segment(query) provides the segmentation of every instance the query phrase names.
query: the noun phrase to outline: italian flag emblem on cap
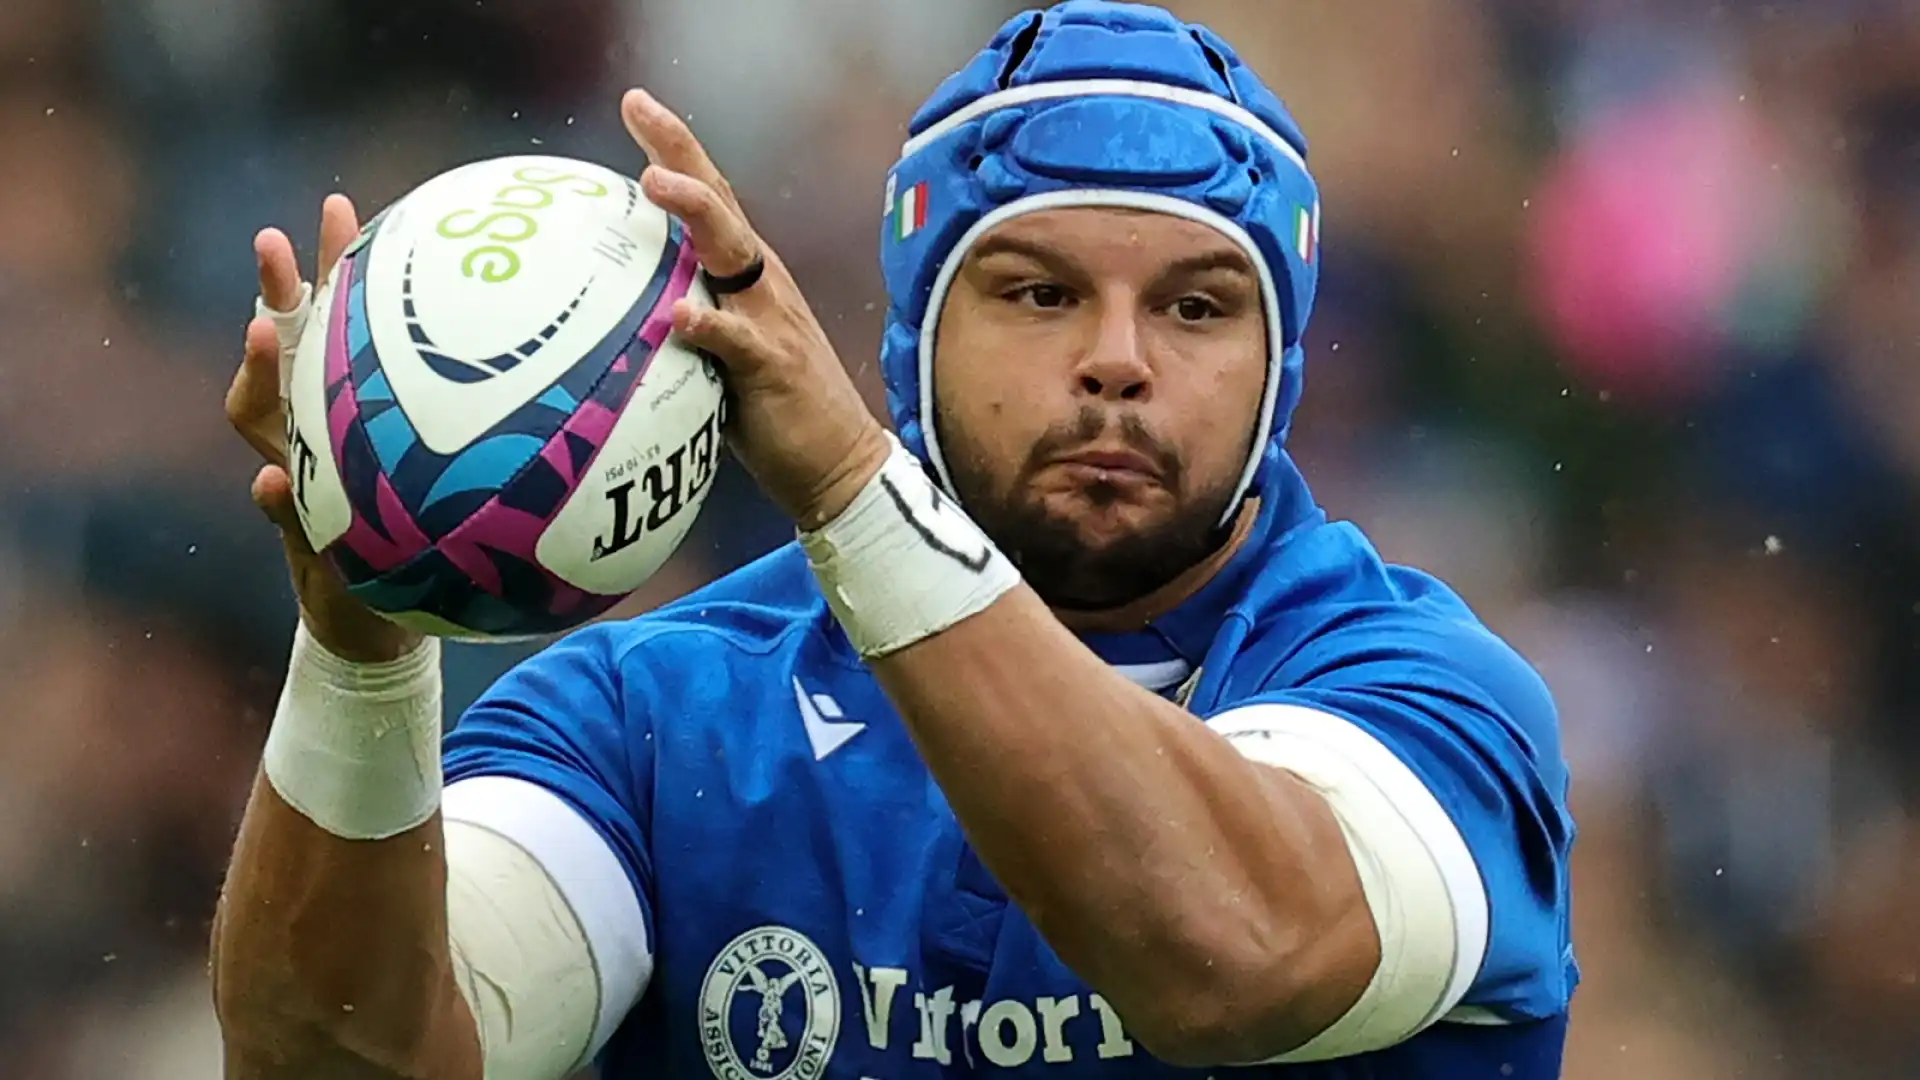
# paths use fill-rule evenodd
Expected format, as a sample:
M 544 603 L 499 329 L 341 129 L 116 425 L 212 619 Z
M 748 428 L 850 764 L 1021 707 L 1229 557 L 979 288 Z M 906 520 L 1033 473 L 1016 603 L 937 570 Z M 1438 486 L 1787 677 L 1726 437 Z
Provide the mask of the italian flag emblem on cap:
M 926 182 L 915 183 L 897 191 L 894 178 L 888 177 L 888 212 L 891 216 L 893 233 L 896 240 L 906 240 L 926 226 L 928 212 L 928 186 Z
M 1320 224 L 1320 205 L 1317 199 L 1311 208 L 1297 206 L 1295 218 L 1295 239 L 1297 253 L 1303 262 L 1312 263 L 1316 256 L 1319 242 Z

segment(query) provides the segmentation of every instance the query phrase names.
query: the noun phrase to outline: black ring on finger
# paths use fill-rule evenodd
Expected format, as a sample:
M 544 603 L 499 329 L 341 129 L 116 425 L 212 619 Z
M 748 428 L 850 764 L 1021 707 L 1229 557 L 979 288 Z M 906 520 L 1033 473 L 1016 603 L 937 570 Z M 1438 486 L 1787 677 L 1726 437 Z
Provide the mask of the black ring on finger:
M 760 281 L 766 268 L 765 258 L 757 255 L 746 268 L 734 274 L 721 276 L 712 274 L 702 267 L 701 278 L 711 294 L 716 297 L 740 293 L 750 289 Z

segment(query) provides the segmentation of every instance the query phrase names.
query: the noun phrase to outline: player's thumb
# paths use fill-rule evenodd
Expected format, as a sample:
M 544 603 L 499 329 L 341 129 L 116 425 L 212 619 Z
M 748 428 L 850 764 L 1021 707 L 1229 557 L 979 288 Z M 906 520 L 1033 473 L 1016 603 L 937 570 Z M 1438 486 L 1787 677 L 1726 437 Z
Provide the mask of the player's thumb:
M 251 496 L 255 504 L 280 531 L 290 562 L 298 566 L 317 557 L 300 522 L 295 504 L 291 481 L 285 470 L 276 465 L 269 464 L 262 467 L 254 479 L 251 490 Z
M 385 662 L 395 660 L 419 646 L 422 639 L 418 633 L 386 620 L 355 598 L 336 572 L 313 548 L 300 521 L 290 480 L 284 469 L 268 464 L 256 474 L 251 493 L 255 503 L 280 531 L 293 587 L 300 605 L 304 621 L 319 644 L 334 655 L 353 662 Z

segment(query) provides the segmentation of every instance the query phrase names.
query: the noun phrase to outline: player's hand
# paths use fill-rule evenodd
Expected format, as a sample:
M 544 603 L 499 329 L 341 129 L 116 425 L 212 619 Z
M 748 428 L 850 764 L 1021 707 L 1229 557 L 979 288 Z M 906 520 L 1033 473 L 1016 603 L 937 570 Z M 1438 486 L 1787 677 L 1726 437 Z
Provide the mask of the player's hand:
M 305 291 L 291 241 L 281 230 L 268 228 L 254 239 L 262 300 L 283 318 L 258 317 L 247 325 L 243 361 L 226 395 L 228 421 L 265 462 L 252 481 L 252 498 L 279 530 L 304 621 L 318 642 L 334 654 L 352 661 L 373 662 L 397 659 L 419 644 L 420 636 L 381 617 L 352 596 L 332 568 L 310 547 L 296 514 L 290 478 L 286 470 L 286 410 L 281 371 L 291 364 L 303 320 L 285 317 L 300 310 Z M 360 228 L 354 208 L 346 197 L 334 194 L 323 205 L 316 282 L 324 281 Z
M 684 340 L 720 359 L 732 401 L 728 435 L 737 455 L 768 496 L 804 528 L 817 528 L 845 508 L 878 470 L 890 450 L 883 429 L 867 408 L 785 265 L 753 230 L 730 186 L 684 122 L 645 91 L 632 90 L 622 100 L 623 122 L 652 162 L 640 178 L 648 199 L 684 222 L 700 263 L 713 275 L 726 278 L 748 269 L 757 257 L 766 261 L 760 281 L 740 292 L 716 298 L 716 308 L 683 299 L 674 310 L 674 327 Z

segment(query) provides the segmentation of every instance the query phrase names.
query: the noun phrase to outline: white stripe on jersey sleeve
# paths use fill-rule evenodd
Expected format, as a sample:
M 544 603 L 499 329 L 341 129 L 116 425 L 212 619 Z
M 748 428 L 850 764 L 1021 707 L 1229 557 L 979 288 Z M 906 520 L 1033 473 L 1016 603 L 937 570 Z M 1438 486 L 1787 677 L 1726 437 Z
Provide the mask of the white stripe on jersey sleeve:
M 1488 941 L 1489 913 L 1486 892 L 1470 850 L 1448 813 L 1416 774 L 1373 735 L 1341 717 L 1302 706 L 1268 703 L 1233 709 L 1208 721 L 1209 727 L 1228 739 L 1247 758 L 1291 772 L 1323 796 L 1336 816 L 1355 863 L 1382 946 L 1381 962 L 1365 992 L 1348 1013 L 1306 1044 L 1271 1061 L 1300 1062 L 1350 1056 L 1401 1042 L 1429 1026 L 1460 1003 L 1479 971 Z
M 580 1063 L 599 1053 L 645 990 L 654 965 L 641 905 L 617 857 L 598 831 L 568 803 L 546 788 L 527 780 L 498 776 L 480 776 L 456 781 L 443 792 L 442 810 L 448 829 L 450 871 L 456 856 L 454 824 L 475 826 L 502 837 L 527 854 L 550 882 L 549 904 L 530 899 L 509 915 L 517 924 L 501 933 L 531 932 L 573 922 L 580 945 L 566 962 L 529 955 L 530 964 L 512 964 L 526 969 L 483 973 L 494 982 L 532 977 L 543 980 L 566 974 L 570 963 L 593 978 L 593 999 L 582 1006 L 591 1009 L 591 1036 Z M 535 992 L 552 995 L 556 988 L 551 982 L 533 987 Z M 556 948 L 564 948 L 563 934 L 548 934 Z

